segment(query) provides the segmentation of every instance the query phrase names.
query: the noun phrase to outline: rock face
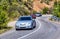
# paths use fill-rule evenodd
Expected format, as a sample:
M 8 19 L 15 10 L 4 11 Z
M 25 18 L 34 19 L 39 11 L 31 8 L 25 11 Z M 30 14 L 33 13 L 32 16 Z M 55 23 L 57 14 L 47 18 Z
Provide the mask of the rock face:
M 38 12 L 43 11 L 41 10 L 45 8 L 44 7 L 52 8 L 54 4 L 54 1 L 50 1 L 49 4 L 49 5 L 43 2 L 42 4 L 41 1 L 42 0 L 34 0 L 33 5 L 33 10 L 37 11 Z

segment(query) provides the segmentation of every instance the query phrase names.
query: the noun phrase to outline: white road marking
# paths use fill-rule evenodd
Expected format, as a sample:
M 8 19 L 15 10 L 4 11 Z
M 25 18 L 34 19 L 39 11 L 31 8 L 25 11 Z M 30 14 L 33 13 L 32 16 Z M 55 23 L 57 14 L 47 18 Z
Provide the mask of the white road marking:
M 19 39 L 21 39 L 30 35 L 36 32 L 40 29 L 41 25 L 41 23 L 37 20 L 39 24 L 40 25 L 38 29 L 28 34 L 18 38 Z

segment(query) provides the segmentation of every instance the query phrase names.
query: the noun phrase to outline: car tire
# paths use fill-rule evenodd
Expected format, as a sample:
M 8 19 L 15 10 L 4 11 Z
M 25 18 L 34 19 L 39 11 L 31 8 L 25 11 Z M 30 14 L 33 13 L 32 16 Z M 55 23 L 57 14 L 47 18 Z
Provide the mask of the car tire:
M 37 26 L 32 27 L 35 28 Z
M 16 30 L 18 30 L 17 28 Z

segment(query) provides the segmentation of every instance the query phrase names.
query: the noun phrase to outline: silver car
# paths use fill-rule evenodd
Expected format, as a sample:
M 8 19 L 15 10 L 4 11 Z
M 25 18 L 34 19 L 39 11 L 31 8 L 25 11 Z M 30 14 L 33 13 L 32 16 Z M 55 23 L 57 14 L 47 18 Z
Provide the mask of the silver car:
M 43 16 L 41 15 L 43 14 L 39 13 L 34 14 L 37 16 L 35 17 L 38 17 Z
M 36 21 L 31 18 L 33 17 L 29 16 L 21 16 L 17 22 L 16 22 L 15 26 L 16 30 L 21 29 L 32 29 L 36 27 Z

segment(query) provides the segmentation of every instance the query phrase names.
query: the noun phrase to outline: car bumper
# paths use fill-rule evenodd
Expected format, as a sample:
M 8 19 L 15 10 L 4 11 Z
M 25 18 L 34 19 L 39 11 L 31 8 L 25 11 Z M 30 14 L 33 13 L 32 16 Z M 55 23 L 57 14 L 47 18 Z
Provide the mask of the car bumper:
M 14 27 L 17 29 L 32 29 L 32 27 Z

